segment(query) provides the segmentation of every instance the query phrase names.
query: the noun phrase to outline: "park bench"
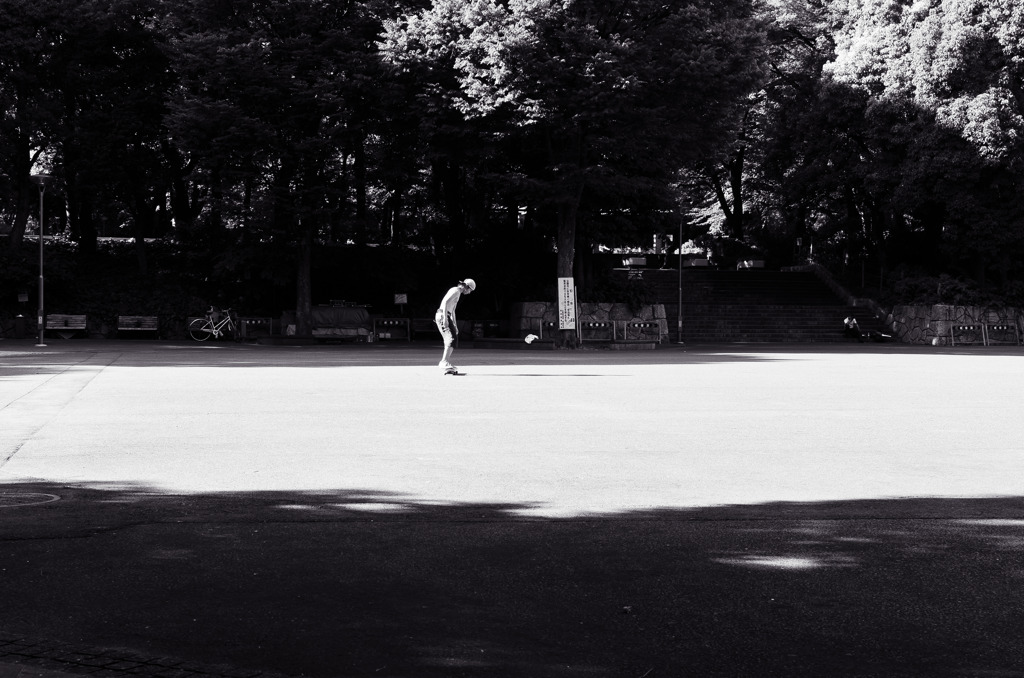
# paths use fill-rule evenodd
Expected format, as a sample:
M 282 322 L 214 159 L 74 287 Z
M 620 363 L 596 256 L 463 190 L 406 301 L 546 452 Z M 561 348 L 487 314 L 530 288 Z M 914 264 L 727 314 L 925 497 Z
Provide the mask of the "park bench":
M 985 341 L 986 345 L 1010 344 L 1017 345 L 1021 344 L 1021 339 L 1019 329 L 1015 323 L 1005 322 L 1000 322 L 996 323 L 986 323 L 985 328 Z
M 117 328 L 119 332 L 148 332 L 157 333 L 159 329 L 159 322 L 158 317 L 154 316 L 119 315 Z
M 615 321 L 577 321 L 579 332 L 580 341 L 601 341 L 605 342 L 617 340 Z M 539 330 L 539 338 L 554 338 L 560 331 L 560 323 L 556 321 L 542 321 Z
M 661 325 L 659 321 L 622 321 L 621 332 L 618 326 L 619 321 L 577 321 L 581 342 L 593 341 L 610 343 L 615 344 L 661 342 L 662 338 Z M 541 325 L 541 337 L 552 337 L 557 333 L 559 324 L 555 321 L 543 321 Z
M 70 339 L 78 332 L 84 332 L 86 328 L 87 315 L 59 314 L 50 314 L 46 316 L 45 323 L 46 329 L 55 333 L 65 339 Z
M 499 336 L 501 331 L 501 325 L 500 321 L 494 320 L 473 320 L 471 331 L 474 338 L 495 338 Z
M 623 340 L 637 340 L 656 341 L 660 343 L 662 338 L 661 323 L 656 321 L 635 321 L 627 322 L 623 334 Z M 654 336 L 649 336 L 653 333 Z
M 584 342 L 587 341 L 615 341 L 617 338 L 616 326 L 614 321 L 579 321 L 580 333 L 580 340 Z
M 950 326 L 950 344 L 954 346 L 958 344 L 985 344 L 984 331 L 983 326 L 972 324 L 955 324 Z
M 238 335 L 240 339 L 256 339 L 273 335 L 273 318 L 267 317 L 237 317 Z M 188 322 L 191 323 L 191 318 Z
M 375 318 L 373 325 L 373 339 L 404 339 L 408 341 L 412 341 L 412 333 L 410 327 L 410 320 L 407 318 Z

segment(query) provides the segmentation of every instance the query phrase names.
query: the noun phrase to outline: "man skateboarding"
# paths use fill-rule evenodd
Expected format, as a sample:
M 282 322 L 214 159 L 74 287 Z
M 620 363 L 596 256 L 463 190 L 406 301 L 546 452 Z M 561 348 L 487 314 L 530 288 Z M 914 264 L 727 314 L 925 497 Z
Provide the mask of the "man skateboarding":
M 473 279 L 467 278 L 448 290 L 443 298 L 440 306 L 435 315 L 435 322 L 444 340 L 444 348 L 442 358 L 438 365 L 444 374 L 458 374 L 457 368 L 451 364 L 450 360 L 454 347 L 455 338 L 458 333 L 456 314 L 456 307 L 462 295 L 470 293 L 476 289 L 476 284 Z

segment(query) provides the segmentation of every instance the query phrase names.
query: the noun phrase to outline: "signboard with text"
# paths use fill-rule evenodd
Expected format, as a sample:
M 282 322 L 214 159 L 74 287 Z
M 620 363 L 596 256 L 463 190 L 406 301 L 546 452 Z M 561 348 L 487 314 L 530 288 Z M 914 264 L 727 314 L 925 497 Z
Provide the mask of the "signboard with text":
M 566 278 L 558 278 L 558 296 L 559 330 L 572 330 L 576 329 L 576 300 L 574 282 L 573 278 L 570 277 Z

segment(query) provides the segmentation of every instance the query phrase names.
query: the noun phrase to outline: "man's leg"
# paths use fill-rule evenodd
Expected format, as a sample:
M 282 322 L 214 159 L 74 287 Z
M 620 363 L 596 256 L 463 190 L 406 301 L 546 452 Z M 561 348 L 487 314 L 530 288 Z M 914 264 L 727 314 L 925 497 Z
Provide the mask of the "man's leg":
M 437 314 L 435 317 L 435 322 L 443 338 L 444 346 L 442 358 L 438 365 L 442 369 L 447 369 L 451 367 L 450 359 L 454 346 L 454 336 L 450 329 L 444 326 L 441 315 Z

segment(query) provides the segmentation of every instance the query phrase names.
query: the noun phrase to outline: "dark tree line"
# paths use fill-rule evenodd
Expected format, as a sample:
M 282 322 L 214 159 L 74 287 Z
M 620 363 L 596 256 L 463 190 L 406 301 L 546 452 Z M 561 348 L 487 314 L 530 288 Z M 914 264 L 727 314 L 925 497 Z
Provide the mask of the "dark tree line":
M 468 255 L 529 240 L 558 254 L 552 276 L 584 276 L 586 256 L 597 246 L 649 246 L 658 233 L 673 241 L 682 223 L 686 240 L 711 249 L 730 242 L 759 249 L 777 264 L 793 263 L 810 254 L 836 269 L 863 261 L 893 273 L 966 276 L 1011 288 L 1021 277 L 1024 223 L 1019 187 L 1024 136 L 1024 14 L 1011 0 L 864 0 L 854 3 L 819 0 L 632 0 L 413 0 L 397 4 L 374 0 L 0 0 L 0 228 L 14 252 L 35 229 L 33 172 L 57 177 L 48 229 L 73 242 L 81 258 L 91 257 L 101 236 L 133 237 L 139 273 L 146 276 L 150 238 L 173 242 L 181 251 L 213 252 L 220 265 L 244 270 L 269 246 L 292 271 L 301 332 L 312 300 L 317 249 L 344 243 L 410 247 L 431 253 L 440 264 L 468 261 Z M 282 276 L 281 266 L 261 266 L 266 275 Z

